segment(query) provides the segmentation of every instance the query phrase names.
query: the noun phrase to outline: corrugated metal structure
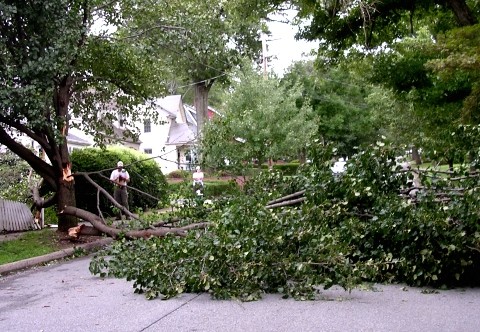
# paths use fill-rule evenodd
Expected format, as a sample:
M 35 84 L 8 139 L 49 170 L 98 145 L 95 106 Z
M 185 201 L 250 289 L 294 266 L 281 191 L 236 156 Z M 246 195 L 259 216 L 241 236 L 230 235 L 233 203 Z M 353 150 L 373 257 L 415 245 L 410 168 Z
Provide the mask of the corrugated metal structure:
M 18 202 L 0 199 L 0 232 L 13 232 L 37 229 L 38 227 L 30 210 L 26 204 Z

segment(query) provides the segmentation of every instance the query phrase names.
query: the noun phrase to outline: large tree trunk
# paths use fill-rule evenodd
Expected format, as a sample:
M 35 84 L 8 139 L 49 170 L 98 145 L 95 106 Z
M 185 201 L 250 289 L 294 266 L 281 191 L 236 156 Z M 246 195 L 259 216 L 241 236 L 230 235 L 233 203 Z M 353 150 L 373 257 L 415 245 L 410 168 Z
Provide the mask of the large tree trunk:
M 206 82 L 202 82 L 195 84 L 195 96 L 194 105 L 196 110 L 197 122 L 197 137 L 200 137 L 202 131 L 205 123 L 208 119 L 208 95 L 210 87 Z
M 421 159 L 420 154 L 417 147 L 415 146 L 413 146 L 412 149 L 412 158 L 415 162 L 418 165 L 422 164 L 422 160 Z
M 447 0 L 447 1 L 453 12 L 460 26 L 467 26 L 476 24 L 478 21 L 468 6 L 465 0 Z
M 76 207 L 76 203 L 74 181 L 66 181 L 61 179 L 58 186 L 57 201 L 57 208 L 58 212 L 63 211 L 66 206 Z M 78 225 L 78 221 L 77 217 L 71 215 L 61 214 L 59 213 L 59 217 L 58 231 L 67 232 L 69 228 L 74 227 Z
M 74 179 L 71 175 L 71 165 L 67 142 L 68 132 L 69 128 L 68 109 L 70 101 L 70 96 L 73 80 L 71 76 L 66 76 L 60 83 L 58 88 L 55 92 L 54 97 L 54 101 L 55 111 L 58 118 L 63 119 L 58 128 L 63 137 L 61 144 L 55 147 L 56 152 L 54 153 L 52 163 L 55 169 L 59 173 L 58 182 L 57 207 L 59 212 L 63 210 L 67 206 L 76 207 Z M 59 218 L 58 231 L 67 232 L 69 228 L 77 226 L 78 222 L 76 217 L 69 215 L 59 214 Z

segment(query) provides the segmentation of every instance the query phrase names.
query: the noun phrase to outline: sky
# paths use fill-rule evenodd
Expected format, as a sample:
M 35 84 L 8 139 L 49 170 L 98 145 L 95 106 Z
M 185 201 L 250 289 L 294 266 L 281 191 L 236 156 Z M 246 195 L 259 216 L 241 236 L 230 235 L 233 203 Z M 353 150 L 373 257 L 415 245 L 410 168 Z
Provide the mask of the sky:
M 285 18 L 278 15 L 274 15 L 270 18 L 277 21 L 267 23 L 272 35 L 267 38 L 267 54 L 268 58 L 267 67 L 267 71 L 273 70 L 277 75 L 282 76 L 287 68 L 295 61 L 301 60 L 306 58 L 303 54 L 308 54 L 312 49 L 316 50 L 317 46 L 317 42 L 308 42 L 304 40 L 295 40 L 294 36 L 298 29 L 297 27 L 284 23 L 278 22 L 278 21 L 293 20 L 296 12 L 292 10 L 285 12 L 287 13 Z M 98 34 L 103 28 L 112 33 L 112 29 L 102 24 L 101 20 L 98 20 L 93 27 L 93 31 Z
M 268 47 L 267 52 L 267 56 L 271 56 L 267 66 L 267 70 L 272 70 L 279 75 L 282 76 L 285 71 L 291 64 L 294 61 L 306 59 L 301 53 L 309 53 L 312 49 L 316 50 L 317 46 L 317 42 L 309 42 L 302 40 L 296 41 L 294 36 L 298 29 L 297 27 L 278 22 L 269 22 L 268 25 L 273 35 L 267 38 L 267 43 Z M 293 18 L 293 11 L 289 16 L 289 18 Z

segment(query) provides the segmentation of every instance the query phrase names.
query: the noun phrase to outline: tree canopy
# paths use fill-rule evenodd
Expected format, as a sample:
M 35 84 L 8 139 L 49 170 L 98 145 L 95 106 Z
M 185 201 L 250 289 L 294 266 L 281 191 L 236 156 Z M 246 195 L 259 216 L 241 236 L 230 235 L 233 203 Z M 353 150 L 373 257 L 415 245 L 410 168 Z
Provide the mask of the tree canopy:
M 233 85 L 232 92 L 227 95 L 223 114 L 217 117 L 207 126 L 202 143 L 202 150 L 205 155 L 205 161 L 213 166 L 222 165 L 226 159 L 231 166 L 235 165 L 239 166 L 243 163 L 255 159 L 261 163 L 269 159 L 290 158 L 296 159 L 305 149 L 311 136 L 315 129 L 315 122 L 312 117 L 308 104 L 298 105 L 297 101 L 301 98 L 301 91 L 297 85 L 288 87 L 282 86 L 279 80 L 273 77 L 267 79 L 246 64 L 238 73 L 237 80 Z
M 260 8 L 245 12 L 240 2 L 212 0 L 199 2 L 194 0 L 175 0 L 166 1 L 145 2 L 136 6 L 131 15 L 126 33 L 135 35 L 133 42 L 157 55 L 159 59 L 173 69 L 174 80 L 183 86 L 192 86 L 195 90 L 194 102 L 197 112 L 197 127 L 200 131 L 207 118 L 208 93 L 215 81 L 225 82 L 229 80 L 229 72 L 242 61 L 244 57 L 254 58 L 258 56 L 261 49 L 260 35 L 262 28 Z
M 73 189 L 73 178 L 69 177 L 70 161 L 66 139 L 72 116 L 82 119 L 76 123 L 88 133 L 97 135 L 97 141 L 102 142 L 101 135 L 113 134 L 112 123 L 118 111 L 134 120 L 138 115 L 134 105 L 143 104 L 148 96 L 159 91 L 158 86 L 152 78 L 157 77 L 155 61 L 140 49 L 134 48 L 125 40 L 92 34 L 93 21 L 101 16 L 109 24 L 120 24 L 121 18 L 116 14 L 117 6 L 131 6 L 135 2 L 63 0 L 18 2 L 5 0 L 0 2 L 0 82 L 0 143 L 25 160 L 44 180 L 56 194 L 47 204 L 57 203 L 58 207 L 75 204 Z M 48 158 L 48 162 L 20 142 L 18 134 L 37 142 Z M 60 223 L 60 229 L 65 230 L 76 223 L 75 218 L 63 217 Z M 111 112 L 113 104 L 116 112 Z
M 355 45 L 360 45 L 370 49 L 377 47 L 384 43 L 390 43 L 397 39 L 414 35 L 418 29 L 425 25 L 429 26 L 432 32 L 443 32 L 455 25 L 464 26 L 477 23 L 478 5 L 475 1 L 455 0 L 438 0 L 404 1 L 399 0 L 385 1 L 366 0 L 362 1 L 340 1 L 336 0 L 319 2 L 308 0 L 299 0 L 298 4 L 300 9 L 300 16 L 311 18 L 311 22 L 300 34 L 305 38 L 319 41 L 336 52 L 340 51 Z

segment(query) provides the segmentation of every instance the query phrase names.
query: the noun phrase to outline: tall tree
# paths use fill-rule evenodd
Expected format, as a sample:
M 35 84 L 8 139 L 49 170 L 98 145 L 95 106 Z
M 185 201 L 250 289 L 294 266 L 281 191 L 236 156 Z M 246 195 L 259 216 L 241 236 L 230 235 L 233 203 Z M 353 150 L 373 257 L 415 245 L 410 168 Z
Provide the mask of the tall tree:
M 297 101 L 301 98 L 301 90 L 297 85 L 288 87 L 281 86 L 279 80 L 273 77 L 267 78 L 244 65 L 244 70 L 237 75 L 237 79 L 227 99 L 224 109 L 224 115 L 216 117 L 206 128 L 202 141 L 205 163 L 212 167 L 221 166 L 227 159 L 229 165 L 241 167 L 244 162 L 256 159 L 261 163 L 269 159 L 276 159 L 286 157 L 295 158 L 304 150 L 313 134 L 316 126 L 312 118 L 311 110 L 307 105 L 298 105 Z
M 311 22 L 301 33 L 305 38 L 321 40 L 322 52 L 321 61 L 327 63 L 338 62 L 357 53 L 361 58 L 371 54 L 372 64 L 367 66 L 371 71 L 364 76 L 372 78 L 371 82 L 381 84 L 394 92 L 399 104 L 410 105 L 404 108 L 408 115 L 395 118 L 406 120 L 410 126 L 411 140 L 433 151 L 443 151 L 443 157 L 451 161 L 459 157 L 458 152 L 448 135 L 462 119 L 461 108 L 466 109 L 465 100 L 475 100 L 475 81 L 472 77 L 473 69 L 468 73 L 460 68 L 448 71 L 449 75 L 439 75 L 441 67 L 452 53 L 464 54 L 469 51 L 461 51 L 472 43 L 465 39 L 455 45 L 457 51 L 453 52 L 452 47 L 435 45 L 432 40 L 443 40 L 443 35 L 449 36 L 449 32 L 452 28 L 473 26 L 478 22 L 479 12 L 478 2 L 465 0 L 440 1 L 435 0 L 413 1 L 325 1 L 314 6 L 312 0 L 299 1 L 301 10 L 300 16 L 313 18 Z M 464 55 L 459 58 L 468 59 Z M 418 120 L 413 123 L 410 119 Z
M 258 56 L 261 46 L 259 35 L 262 29 L 261 20 L 261 12 L 255 8 L 248 12 L 241 6 L 241 2 L 235 1 L 208 0 L 204 1 L 188 0 L 171 0 L 166 1 L 145 2 L 144 5 L 136 8 L 129 25 L 129 34 L 136 33 L 142 37 L 140 42 L 154 52 L 172 68 L 177 80 L 185 80 L 195 89 L 194 102 L 197 113 L 197 127 L 200 132 L 207 117 L 208 94 L 215 81 L 228 81 L 228 72 L 239 63 L 244 56 L 252 58 Z
M 450 28 L 454 22 L 460 26 L 477 24 L 478 20 L 473 8 L 478 11 L 477 1 L 455 0 L 432 0 L 412 1 L 396 0 L 388 1 L 366 0 L 356 1 L 330 0 L 321 2 L 310 0 L 299 0 L 300 16 L 311 18 L 311 23 L 301 32 L 304 38 L 321 41 L 337 52 L 355 45 L 362 45 L 367 48 L 374 48 L 385 42 L 389 43 L 399 38 L 415 34 L 417 29 L 425 25 L 429 25 L 432 31 L 441 31 Z
M 1 0 L 0 8 L 0 142 L 30 165 L 44 180 L 55 194 L 42 205 L 47 206 L 56 204 L 59 210 L 67 206 L 75 206 L 74 181 L 70 174 L 71 164 L 66 140 L 73 115 L 82 120 L 77 123 L 89 133 L 107 135 L 113 133 L 111 120 L 117 115 L 101 111 L 113 106 L 126 116 L 136 114 L 133 106 L 144 102 L 145 98 L 152 93 L 152 77 L 146 68 L 147 54 L 132 48 L 126 41 L 109 39 L 104 36 L 91 34 L 91 29 L 95 18 L 101 18 L 108 24 L 120 24 L 121 16 L 117 13 L 118 8 L 132 6 L 135 1 L 85 0 L 41 0 L 25 1 Z M 37 142 L 49 160 L 43 159 L 20 142 L 19 134 Z M 77 218 L 62 214 L 59 220 L 59 231 L 65 231 L 77 223 Z M 103 141 L 99 135 L 97 141 Z
M 388 52 L 378 53 L 365 62 L 364 74 L 373 82 L 381 84 L 392 91 L 399 104 L 408 104 L 412 106 L 403 109 L 406 115 L 397 116 L 396 120 L 403 119 L 413 143 L 419 144 L 424 148 L 436 153 L 436 158 L 444 158 L 452 164 L 454 160 L 461 161 L 465 157 L 460 155 L 456 141 L 452 140 L 451 134 L 459 124 L 478 124 L 478 89 L 478 57 L 476 53 L 478 47 L 475 41 L 478 30 L 478 25 L 460 28 L 447 33 L 435 42 L 432 41 L 430 33 L 425 30 L 414 38 L 405 38 L 400 42 L 392 45 Z
M 362 144 L 367 144 L 375 141 L 379 133 L 379 125 L 372 107 L 366 102 L 371 90 L 371 85 L 360 78 L 346 66 L 323 66 L 315 67 L 313 62 L 296 62 L 288 71 L 282 80 L 285 86 L 301 85 L 303 97 L 296 102 L 301 103 L 306 102 L 311 107 L 317 130 L 318 137 L 325 143 L 333 143 L 337 145 L 341 154 L 346 155 L 351 155 L 356 147 Z

